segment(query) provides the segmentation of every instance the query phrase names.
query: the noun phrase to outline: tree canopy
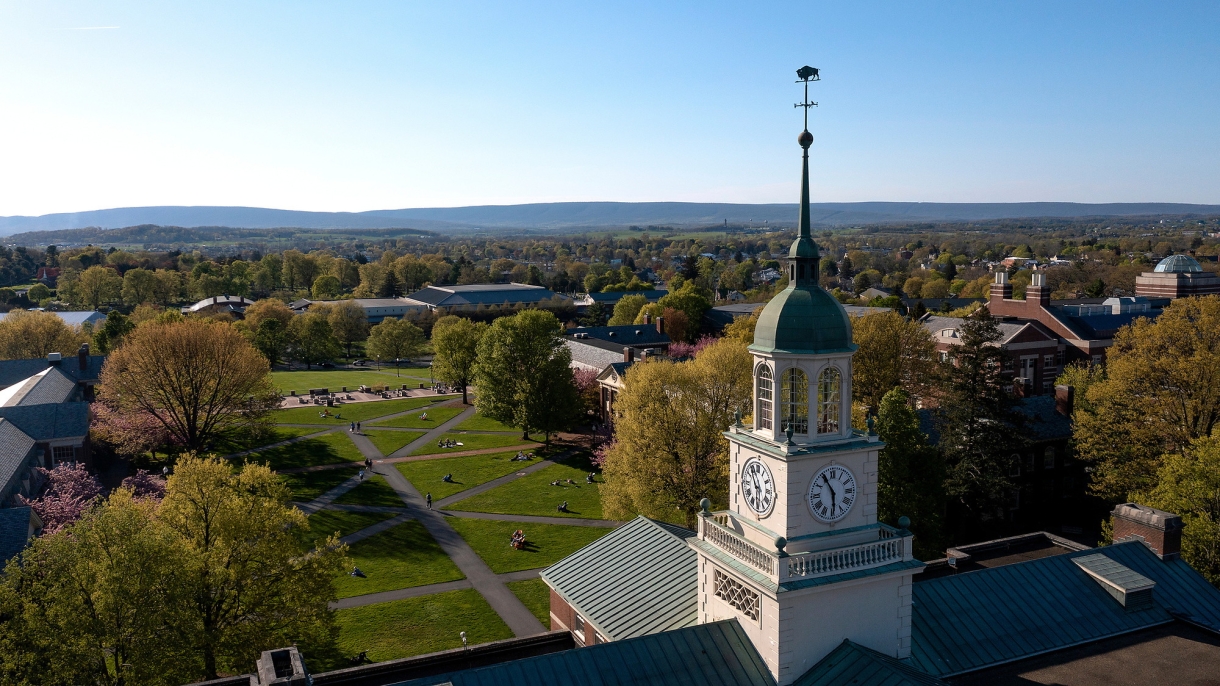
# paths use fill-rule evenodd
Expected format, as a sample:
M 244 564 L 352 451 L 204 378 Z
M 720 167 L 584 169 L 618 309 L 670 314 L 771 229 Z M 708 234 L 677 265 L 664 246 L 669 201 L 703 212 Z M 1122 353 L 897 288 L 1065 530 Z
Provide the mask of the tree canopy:
M 927 398 L 935 388 L 938 371 L 935 353 L 935 343 L 930 333 L 917 321 L 907 319 L 892 311 L 852 318 L 853 341 L 860 347 L 853 357 L 853 394 L 855 399 L 875 409 L 879 407 L 884 396 L 893 389 L 899 388 L 918 398 Z
M 394 361 L 397 368 L 401 360 L 406 360 L 419 354 L 423 347 L 425 339 L 423 332 L 412 322 L 390 317 L 370 329 L 366 349 L 369 355 L 384 362 Z
M 478 346 L 488 327 L 486 323 L 477 323 L 465 318 L 449 315 L 437 320 L 432 329 L 432 344 L 434 353 L 433 372 L 437 378 L 446 383 L 462 389 L 463 404 L 468 404 L 468 388 L 474 377 L 475 364 L 478 358 Z

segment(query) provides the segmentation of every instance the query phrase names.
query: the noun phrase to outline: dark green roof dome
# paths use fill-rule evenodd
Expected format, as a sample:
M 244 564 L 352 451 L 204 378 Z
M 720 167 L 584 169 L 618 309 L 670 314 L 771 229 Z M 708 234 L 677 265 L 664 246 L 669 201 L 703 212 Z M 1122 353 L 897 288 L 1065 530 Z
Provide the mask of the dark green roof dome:
M 853 343 L 850 320 L 844 308 L 831 294 L 818 286 L 803 288 L 789 286 L 766 305 L 757 323 L 752 350 L 766 353 L 779 352 L 809 354 L 852 352 L 858 347 Z

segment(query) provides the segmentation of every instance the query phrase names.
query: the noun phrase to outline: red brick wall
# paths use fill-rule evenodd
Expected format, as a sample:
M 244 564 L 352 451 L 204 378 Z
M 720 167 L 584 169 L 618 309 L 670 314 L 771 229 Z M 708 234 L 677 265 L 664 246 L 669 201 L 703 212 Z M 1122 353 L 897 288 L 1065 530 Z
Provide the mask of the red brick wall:
M 552 589 L 550 591 L 550 611 L 553 617 L 550 630 L 570 630 L 572 623 L 572 617 L 573 611 L 570 605 L 566 603 L 561 596 Z M 558 618 L 563 626 L 555 626 L 554 618 Z

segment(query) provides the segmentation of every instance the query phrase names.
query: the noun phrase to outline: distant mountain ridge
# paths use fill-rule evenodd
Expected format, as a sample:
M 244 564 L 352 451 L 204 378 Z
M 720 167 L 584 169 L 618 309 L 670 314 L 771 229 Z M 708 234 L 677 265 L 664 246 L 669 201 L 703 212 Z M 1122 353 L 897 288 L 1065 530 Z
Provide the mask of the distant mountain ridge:
M 532 204 L 378 210 L 362 212 L 315 212 L 248 207 L 174 206 L 120 208 L 36 216 L 0 217 L 0 235 L 37 231 L 53 231 L 94 227 L 108 229 L 144 225 L 187 227 L 355 229 L 412 228 L 437 231 L 479 229 L 563 229 L 659 225 L 689 226 L 724 223 L 767 223 L 782 226 L 796 223 L 796 204 L 750 204 L 659 202 L 565 202 Z M 813 222 L 827 226 L 920 221 L 972 221 L 1026 218 L 1066 218 L 1155 215 L 1220 215 L 1220 205 L 1173 203 L 1108 203 L 1098 204 L 1058 202 L 986 203 L 857 202 L 851 203 L 813 203 Z

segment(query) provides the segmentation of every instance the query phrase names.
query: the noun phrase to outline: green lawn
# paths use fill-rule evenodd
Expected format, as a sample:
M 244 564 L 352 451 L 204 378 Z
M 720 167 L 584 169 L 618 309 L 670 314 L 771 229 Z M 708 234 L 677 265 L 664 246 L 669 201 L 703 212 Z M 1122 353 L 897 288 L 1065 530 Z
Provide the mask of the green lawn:
M 337 464 L 347 462 L 362 462 L 364 458 L 344 432 L 336 432 L 316 438 L 307 439 L 283 446 L 273 448 L 248 456 L 249 461 L 258 463 L 269 462 L 272 469 L 277 470 L 301 467 Z
M 456 452 L 501 447 L 523 445 L 529 442 L 521 439 L 519 434 L 514 435 L 492 434 L 479 434 L 450 432 L 444 434 L 428 444 L 410 454 L 414 455 L 437 454 L 449 452 Z M 451 439 L 464 444 L 451 448 L 438 448 L 437 441 Z
M 341 538 L 395 516 L 393 513 L 382 513 L 354 512 L 334 510 L 321 510 L 308 517 L 310 528 L 308 532 L 301 532 L 301 538 L 311 544 L 318 538 L 324 538 L 336 532 Z
M 280 480 L 286 483 L 292 492 L 292 501 L 304 503 L 310 502 L 330 490 L 342 484 L 350 478 L 356 475 L 356 468 L 347 469 L 333 469 L 280 475 Z
M 419 522 L 410 520 L 351 545 L 348 553 L 355 566 L 366 574 L 367 578 L 352 577 L 348 573 L 339 578 L 335 584 L 340 598 L 461 579 L 465 577 Z
M 476 590 L 465 589 L 337 611 L 335 615 L 340 631 L 338 642 L 341 651 L 348 657 L 367 650 L 368 657 L 375 661 L 384 661 L 462 647 L 460 632 L 465 631 L 470 645 L 510 638 L 514 635 Z
M 494 420 L 484 417 L 477 412 L 475 415 L 460 424 L 457 428 L 458 430 L 473 431 L 496 431 L 515 432 L 520 436 L 520 430 L 500 423 Z
M 420 381 L 419 375 L 422 370 L 422 381 L 428 382 L 428 368 L 409 368 L 403 367 L 401 376 L 396 376 L 393 368 L 380 370 L 372 369 L 362 370 L 340 369 L 329 370 L 275 371 L 271 373 L 273 382 L 283 395 L 287 395 L 294 390 L 300 395 L 307 395 L 310 389 L 325 388 L 333 392 L 339 392 L 341 388 L 346 386 L 349 391 L 354 391 L 362 385 L 375 386 L 389 385 L 395 389 L 406 383 L 409 388 L 417 388 Z
M 416 488 L 421 494 L 431 492 L 435 501 L 516 471 L 538 461 L 522 462 L 513 462 L 509 459 L 515 456 L 516 452 L 506 452 L 441 459 L 396 463 L 396 467 Z M 445 474 L 452 474 L 454 483 L 446 483 L 441 480 Z
M 540 579 L 529 579 L 527 580 L 507 583 L 506 585 L 539 620 L 546 627 L 550 628 L 550 597 L 549 588 L 545 582 Z
M 334 503 L 339 504 L 346 504 L 397 507 L 407 507 L 403 501 L 381 475 L 373 475 L 370 479 L 366 471 L 366 478 L 363 483 L 339 497 Z
M 588 470 L 561 464 L 556 464 L 455 504 L 452 508 L 466 511 L 600 519 L 603 517 L 598 485 L 588 485 L 585 481 Z M 558 486 L 550 485 L 552 481 L 570 479 L 577 483 Z M 569 512 L 563 513 L 557 511 L 557 506 L 566 499 Z
M 383 455 L 388 456 L 420 437 L 426 432 L 390 430 L 368 430 L 363 432 L 366 436 Z
M 453 396 L 432 396 L 417 398 L 406 398 L 346 404 L 331 408 L 325 408 L 314 405 L 305 405 L 288 409 L 276 410 L 273 414 L 274 421 L 279 424 L 310 424 L 330 426 L 348 425 L 352 421 L 366 421 L 387 415 L 418 408 L 449 399 Z M 330 416 L 323 418 L 318 415 L 325 409 L 329 409 Z
M 610 528 L 496 521 L 454 517 L 448 517 L 447 521 L 481 557 L 496 574 L 549 566 L 611 531 Z M 511 536 L 516 529 L 521 529 L 526 533 L 527 547 L 523 550 L 513 549 L 510 545 Z
M 228 454 L 255 449 L 272 444 L 318 432 L 325 429 L 321 427 L 317 428 L 293 427 L 284 427 L 276 426 L 268 433 L 252 436 L 244 436 L 240 438 L 231 437 L 216 445 L 213 449 L 219 454 Z
M 433 429 L 452 419 L 463 411 L 465 407 L 436 407 L 422 412 L 394 419 L 377 422 L 375 427 L 417 428 Z M 426 420 L 419 418 L 424 414 L 428 415 Z

